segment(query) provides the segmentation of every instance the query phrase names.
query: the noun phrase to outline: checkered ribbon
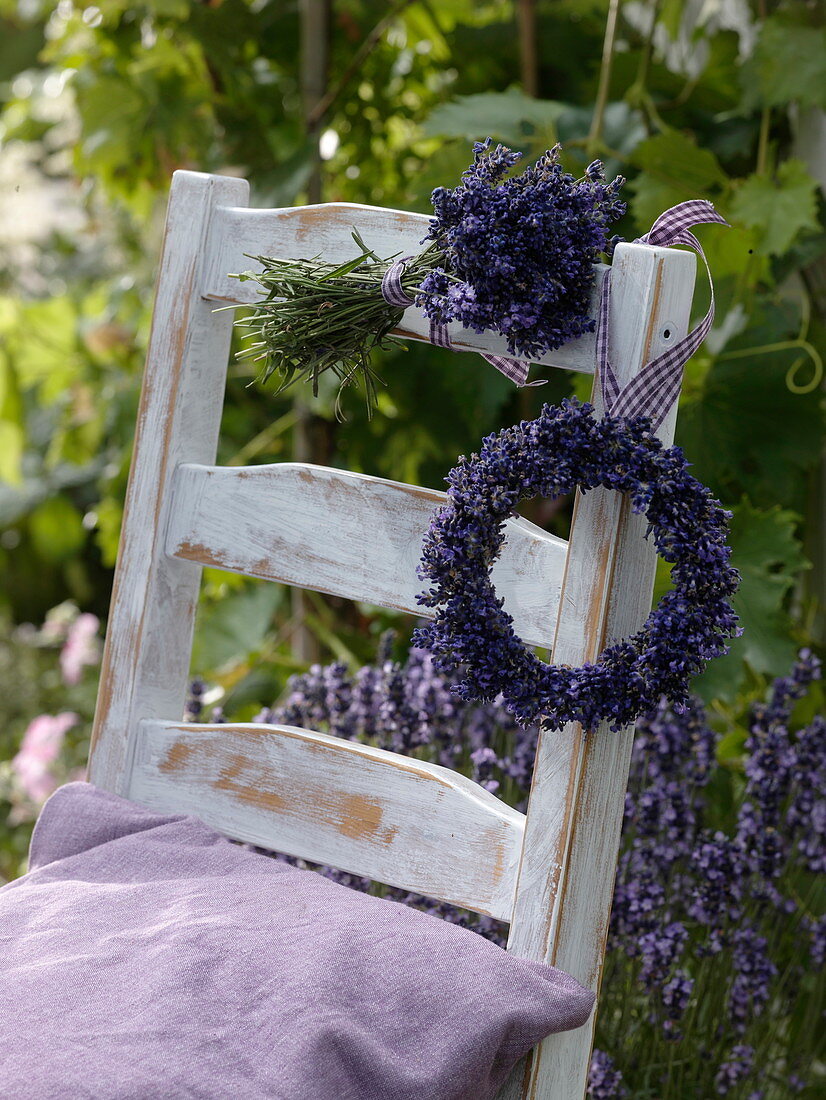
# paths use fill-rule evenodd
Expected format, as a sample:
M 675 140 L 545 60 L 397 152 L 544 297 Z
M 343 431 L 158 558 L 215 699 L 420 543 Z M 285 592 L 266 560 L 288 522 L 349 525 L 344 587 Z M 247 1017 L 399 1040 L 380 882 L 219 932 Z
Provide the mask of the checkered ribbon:
M 711 293 L 710 307 L 705 317 L 692 332 L 645 365 L 635 377 L 621 390 L 609 360 L 609 314 L 611 271 L 607 271 L 603 279 L 597 331 L 597 368 L 607 414 L 616 417 L 649 416 L 655 429 L 659 427 L 679 394 L 684 365 L 700 346 L 711 328 L 714 317 L 714 291 L 709 266 L 700 243 L 690 231 L 690 227 L 704 223 L 728 224 L 707 200 L 690 200 L 674 206 L 659 216 L 650 231 L 637 242 L 660 246 L 687 245 L 696 251 L 706 265 Z
M 598 376 L 602 389 L 606 411 L 609 415 L 627 417 L 643 414 L 650 417 L 654 428 L 659 427 L 679 394 L 684 366 L 706 337 L 713 323 L 715 305 L 711 272 L 701 245 L 690 229 L 694 225 L 706 223 L 728 224 L 707 200 L 690 200 L 670 208 L 658 217 L 650 231 L 636 242 L 665 247 L 687 245 L 698 253 L 706 267 L 711 293 L 710 307 L 705 317 L 693 331 L 650 362 L 621 390 L 610 362 L 609 341 L 610 270 L 603 276 L 596 338 Z M 408 256 L 394 262 L 382 279 L 382 295 L 389 304 L 405 310 L 415 301 L 403 288 L 402 279 L 405 263 L 413 257 Z M 519 386 L 528 385 L 529 363 L 498 355 L 484 353 L 483 358 Z M 430 340 L 434 345 L 451 348 L 450 336 L 446 325 L 431 321 Z
M 391 305 L 404 309 L 414 304 L 414 300 L 404 289 L 401 281 L 405 263 L 413 257 L 408 256 L 394 262 L 384 275 L 381 288 L 384 299 Z M 498 355 L 482 353 L 484 359 L 518 386 L 523 387 L 528 385 L 529 363 Z M 446 348 L 452 347 L 447 325 L 430 320 L 430 342 L 435 345 Z

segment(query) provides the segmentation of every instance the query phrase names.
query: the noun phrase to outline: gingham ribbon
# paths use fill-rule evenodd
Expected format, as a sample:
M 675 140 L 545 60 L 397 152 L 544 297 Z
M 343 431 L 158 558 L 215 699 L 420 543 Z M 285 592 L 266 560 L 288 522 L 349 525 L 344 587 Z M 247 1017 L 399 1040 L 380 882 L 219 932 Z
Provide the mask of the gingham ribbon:
M 709 309 L 705 317 L 692 332 L 645 365 L 635 377 L 621 390 L 609 360 L 609 312 L 611 271 L 606 272 L 602 283 L 597 335 L 597 366 L 606 412 L 614 417 L 629 417 L 642 414 L 650 417 L 654 428 L 659 427 L 679 394 L 684 365 L 699 347 L 709 332 L 714 318 L 714 291 L 709 266 L 699 241 L 690 231 L 691 226 L 704 223 L 728 224 L 707 200 L 690 200 L 672 207 L 659 216 L 649 232 L 636 242 L 667 247 L 680 244 L 690 246 L 701 257 L 708 273 L 711 296 Z
M 401 281 L 405 263 L 413 257 L 408 256 L 394 262 L 388 269 L 383 278 L 381 288 L 384 299 L 391 305 L 404 309 L 414 304 L 414 300 L 404 289 Z M 484 359 L 518 386 L 523 387 L 528 385 L 529 363 L 498 355 L 482 353 Z M 452 347 L 447 326 L 438 322 L 430 321 L 430 342 L 435 345 L 446 348 Z

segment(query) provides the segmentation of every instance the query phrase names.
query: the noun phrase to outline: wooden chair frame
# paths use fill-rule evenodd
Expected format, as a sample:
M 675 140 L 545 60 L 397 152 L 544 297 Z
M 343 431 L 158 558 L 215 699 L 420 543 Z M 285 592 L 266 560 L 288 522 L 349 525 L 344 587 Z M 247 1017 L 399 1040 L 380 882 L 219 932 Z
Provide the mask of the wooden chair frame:
M 251 266 L 245 255 L 323 256 L 338 263 L 353 255 L 352 225 L 379 254 L 413 253 L 427 228 L 424 215 L 344 204 L 277 210 L 248 210 L 248 185 L 239 179 L 177 171 L 173 179 L 89 763 L 90 782 L 158 810 L 193 813 L 230 837 L 298 855 L 468 907 L 510 922 L 509 951 L 559 966 L 598 991 L 608 926 L 633 731 L 610 733 L 605 726 L 587 733 L 575 724 L 540 737 L 527 814 L 520 814 L 471 781 L 447 769 L 312 731 L 261 725 L 181 724 L 189 674 L 194 618 L 203 565 L 209 565 L 417 612 L 415 563 L 429 516 L 443 494 L 379 479 L 300 464 L 223 469 L 214 466 L 231 336 L 232 312 L 215 312 L 217 304 L 253 302 L 255 287 L 226 277 Z M 599 489 L 578 496 L 568 544 L 519 519 L 511 520 L 495 579 L 525 641 L 552 647 L 553 662 L 577 665 L 595 658 L 607 642 L 638 630 L 651 605 L 656 552 L 643 538 L 645 523 L 619 494 Z M 620 244 L 614 256 L 610 329 L 613 360 L 620 384 L 687 331 L 696 268 L 693 254 L 638 244 Z M 593 1037 L 593 1019 L 583 1028 L 551 1037 L 534 1050 L 500 1094 L 502 1100 L 582 1100 Z M 585 336 L 541 362 L 594 373 L 594 338 Z M 451 338 L 459 350 L 506 351 L 500 338 L 456 329 Z M 418 310 L 409 309 L 398 332 L 412 339 L 427 339 L 427 324 Z M 658 434 L 670 443 L 676 414 L 673 409 Z

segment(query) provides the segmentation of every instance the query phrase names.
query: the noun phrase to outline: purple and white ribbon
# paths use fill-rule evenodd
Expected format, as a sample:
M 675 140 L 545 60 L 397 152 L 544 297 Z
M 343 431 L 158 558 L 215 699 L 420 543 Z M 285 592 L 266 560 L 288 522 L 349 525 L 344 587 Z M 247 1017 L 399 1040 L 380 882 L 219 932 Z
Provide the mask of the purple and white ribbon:
M 713 285 L 709 266 L 699 241 L 690 231 L 691 226 L 706 223 L 728 224 L 707 200 L 690 200 L 672 207 L 659 216 L 650 231 L 637 242 L 666 247 L 682 244 L 693 248 L 702 259 L 708 273 L 711 296 L 709 310 L 698 326 L 682 339 L 645 365 L 621 391 L 610 362 L 608 317 L 609 313 L 611 271 L 606 272 L 602 285 L 597 334 L 597 368 L 607 415 L 618 417 L 649 416 L 655 429 L 659 427 L 679 394 L 682 382 L 683 367 L 705 339 L 713 323 L 715 307 Z
M 405 309 L 414 304 L 414 299 L 404 290 L 401 280 L 406 262 L 413 257 L 408 256 L 394 262 L 388 269 L 383 278 L 381 288 L 384 299 L 390 304 L 399 308 Z M 482 353 L 484 359 L 518 386 L 523 387 L 528 384 L 529 363 L 499 355 Z M 432 344 L 448 349 L 452 346 L 447 325 L 431 320 L 429 337 Z
M 610 361 L 609 334 L 609 317 L 611 270 L 606 271 L 602 283 L 596 340 L 598 382 L 601 386 L 607 415 L 616 417 L 649 416 L 655 429 L 660 425 L 679 394 L 684 366 L 706 337 L 713 323 L 715 306 L 713 285 L 709 266 L 700 243 L 690 230 L 692 226 L 705 223 L 728 224 L 707 200 L 689 200 L 670 208 L 658 217 L 649 232 L 635 242 L 666 247 L 682 244 L 693 248 L 702 259 L 708 273 L 711 296 L 709 311 L 698 326 L 684 338 L 645 365 L 621 391 Z M 405 264 L 413 257 L 408 256 L 393 262 L 382 279 L 382 295 L 389 304 L 404 309 L 414 304 L 414 300 L 404 289 L 401 282 Z M 483 358 L 520 387 L 537 383 L 527 383 L 530 363 L 499 355 L 483 353 Z M 447 325 L 430 321 L 430 342 L 449 349 L 451 344 Z

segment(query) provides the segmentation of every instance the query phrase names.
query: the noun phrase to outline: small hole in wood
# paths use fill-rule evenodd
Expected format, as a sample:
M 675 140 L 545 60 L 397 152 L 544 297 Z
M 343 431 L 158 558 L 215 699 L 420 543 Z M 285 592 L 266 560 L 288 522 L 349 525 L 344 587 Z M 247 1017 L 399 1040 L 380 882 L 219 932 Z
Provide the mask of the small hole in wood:
M 665 328 L 662 335 L 664 339 L 669 339 L 671 336 L 671 332 L 670 328 Z

